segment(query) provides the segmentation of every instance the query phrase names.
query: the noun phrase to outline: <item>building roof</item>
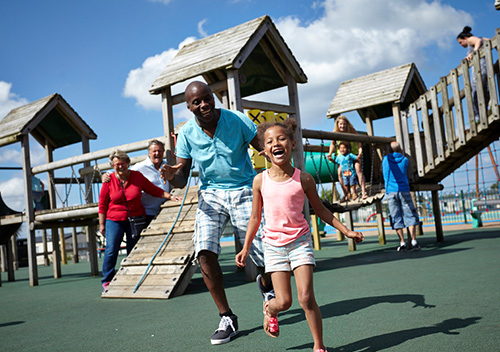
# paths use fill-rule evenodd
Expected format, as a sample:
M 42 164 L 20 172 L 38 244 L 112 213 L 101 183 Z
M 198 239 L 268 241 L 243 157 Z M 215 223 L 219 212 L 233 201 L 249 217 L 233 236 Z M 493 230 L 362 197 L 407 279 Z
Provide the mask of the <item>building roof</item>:
M 377 119 L 385 117 L 392 116 L 392 103 L 400 103 L 403 110 L 411 103 L 415 101 L 420 95 L 427 91 L 427 89 L 414 63 L 410 63 L 400 66 L 343 82 L 340 86 L 333 100 L 327 113 L 327 117 L 331 118 L 343 113 L 356 110 L 360 110 L 371 107 L 376 116 L 371 119 Z
M 279 33 L 269 16 L 258 18 L 191 43 L 181 48 L 177 54 L 154 82 L 149 90 L 151 94 L 159 94 L 164 88 L 200 75 L 210 84 L 227 78 L 226 69 L 238 69 L 239 73 L 241 95 L 242 97 L 285 86 L 286 82 L 286 72 L 290 73 L 297 83 L 307 83 L 307 78 L 297 61 Z
M 51 95 L 15 109 L 11 110 L 9 114 L 0 122 L 0 147 L 20 141 L 23 135 L 30 134 L 42 145 L 47 141 L 54 149 L 76 143 L 81 141 L 83 135 L 89 139 L 96 139 L 97 135 L 94 132 L 63 98 L 60 94 L 55 93 Z

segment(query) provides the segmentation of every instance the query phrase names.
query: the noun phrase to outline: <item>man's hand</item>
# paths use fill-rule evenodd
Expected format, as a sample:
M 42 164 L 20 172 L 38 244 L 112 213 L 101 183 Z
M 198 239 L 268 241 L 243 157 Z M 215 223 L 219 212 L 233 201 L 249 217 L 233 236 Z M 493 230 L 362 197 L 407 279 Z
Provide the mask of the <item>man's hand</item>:
M 177 170 L 181 168 L 183 164 L 182 163 L 178 163 L 178 164 L 173 166 L 169 165 L 165 165 L 161 168 L 160 173 L 160 175 L 164 182 L 165 183 L 168 181 L 172 180 Z

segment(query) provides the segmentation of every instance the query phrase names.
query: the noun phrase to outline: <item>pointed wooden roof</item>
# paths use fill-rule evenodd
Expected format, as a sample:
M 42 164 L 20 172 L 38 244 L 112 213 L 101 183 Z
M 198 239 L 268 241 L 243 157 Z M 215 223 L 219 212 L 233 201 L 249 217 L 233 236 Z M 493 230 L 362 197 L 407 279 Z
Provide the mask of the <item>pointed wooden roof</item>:
M 0 121 L 0 147 L 20 141 L 22 136 L 30 133 L 40 144 L 44 145 L 46 140 L 54 149 L 82 141 L 82 136 L 95 140 L 97 136 L 94 132 L 63 98 L 60 94 L 55 93 L 51 95 L 31 103 L 12 110 L 4 119 Z
M 279 33 L 269 16 L 264 16 L 188 44 L 181 48 L 177 54 L 155 81 L 149 90 L 151 94 L 158 94 L 166 87 L 202 75 L 209 84 L 227 78 L 226 69 L 239 69 L 241 96 L 247 96 L 287 85 L 286 72 L 289 72 L 297 83 L 307 83 L 307 78 L 297 61 Z
M 392 116 L 392 103 L 400 103 L 403 110 L 411 103 L 415 101 L 420 95 L 427 91 L 425 84 L 418 71 L 415 63 L 411 63 L 403 65 L 343 82 L 340 86 L 333 100 L 327 113 L 327 117 L 330 118 L 346 112 L 371 108 L 376 116 L 371 119 L 377 119 L 385 117 Z

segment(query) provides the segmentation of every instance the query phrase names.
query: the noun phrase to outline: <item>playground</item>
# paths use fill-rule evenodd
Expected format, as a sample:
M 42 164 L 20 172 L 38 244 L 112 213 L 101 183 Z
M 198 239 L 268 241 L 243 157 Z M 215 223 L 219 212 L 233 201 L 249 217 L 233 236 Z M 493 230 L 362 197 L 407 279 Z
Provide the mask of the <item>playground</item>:
M 223 107 L 245 112 L 256 124 L 294 118 L 298 125 L 293 165 L 310 173 L 316 180 L 325 205 L 351 229 L 366 231 L 367 241 L 360 245 L 322 227 L 309 207 L 303 210 L 312 227 L 317 266 L 315 277 L 319 304 L 324 312 L 325 342 L 339 351 L 372 350 L 411 350 L 436 349 L 490 350 L 499 343 L 491 336 L 497 327 L 499 281 L 485 267 L 497 272 L 500 201 L 497 151 L 500 134 L 498 51 L 500 44 L 500 27 L 473 56 L 472 62 L 464 60 L 428 89 L 413 62 L 343 82 L 326 110 L 326 117 L 334 120 L 344 113 L 356 112 L 366 125 L 366 132 L 348 133 L 302 129 L 297 85 L 307 83 L 307 77 L 270 18 L 266 15 L 184 46 L 151 85 L 150 94 L 162 96 L 163 134 L 156 138 L 166 142 L 166 160 L 173 165 L 178 126 L 174 126 L 173 106 L 186 103 L 184 93 L 172 94 L 171 87 L 201 75 Z M 191 240 L 198 201 L 196 171 L 185 189 L 173 189 L 172 194 L 184 197 L 181 204 L 164 203 L 159 214 L 144 231 L 130 255 L 122 259 L 118 273 L 99 298 L 102 239 L 96 236 L 98 198 L 102 173 L 111 167 L 106 159 L 115 147 L 134 155 L 131 164 L 144 160 L 148 140 L 136 141 L 91 152 L 89 142 L 98 135 L 63 97 L 56 93 L 11 111 L 0 123 L 0 146 L 22 143 L 24 188 L 32 190 L 36 174 L 47 174 L 44 210 L 34 206 L 33 192 L 27 192 L 25 212 L 14 211 L 1 202 L 2 256 L 8 282 L 0 280 L 5 305 L 0 324 L 8 350 L 53 349 L 70 350 L 102 348 L 105 342 L 107 349 L 204 349 L 212 308 L 198 269 Z M 421 218 L 420 252 L 396 253 L 397 240 L 390 228 L 380 165 L 388 144 L 397 140 L 410 160 L 410 187 Z M 243 320 L 238 349 L 259 350 L 248 336 L 261 334 L 262 316 L 258 297 L 248 294 L 256 275 L 255 268 L 248 264 L 243 274 L 234 267 L 234 254 L 240 243 L 229 243 L 221 258 L 227 288 L 235 307 L 256 305 Z M 326 158 L 329 143 L 342 140 L 363 145 L 362 172 L 366 181 L 366 197 L 355 201 L 341 201 L 334 184 L 338 181 L 337 166 Z M 305 350 L 311 347 L 299 343 L 307 333 L 297 305 L 282 317 L 283 326 L 290 325 L 290 339 L 272 341 L 264 348 Z M 85 229 L 88 261 L 68 265 L 64 229 Z M 486 101 L 483 85 L 478 86 L 479 115 L 475 120 L 471 76 L 480 80 L 482 59 L 486 62 L 490 101 Z M 22 222 L 26 223 L 28 268 L 19 268 L 14 234 Z M 248 99 L 278 87 L 287 90 L 288 104 Z M 30 158 L 30 137 L 46 148 L 46 164 L 32 166 Z M 374 129 L 374 121 L 388 118 L 394 121 L 395 137 L 380 137 Z M 53 160 L 54 149 L 70 145 L 80 146 L 82 153 L 62 160 Z M 269 165 L 251 149 L 253 166 L 259 173 Z M 17 329 L 35 332 L 25 340 L 11 339 Z M 69 206 L 70 191 L 77 192 L 82 204 Z M 43 252 L 36 251 L 36 232 L 42 233 Z M 21 314 L 15 315 L 20 296 L 27 298 Z M 73 258 L 78 258 L 76 235 L 72 239 Z M 489 148 L 490 166 L 479 152 Z M 186 307 L 195 308 L 200 317 L 185 314 Z M 444 190 L 443 179 L 451 177 L 454 183 Z M 463 226 L 455 231 L 445 228 L 448 223 Z M 43 256 L 45 266 L 36 265 L 38 256 Z M 207 320 L 205 324 L 192 324 L 192 320 Z M 497 176 L 492 182 L 485 179 L 493 173 Z M 167 299 L 165 306 L 152 299 Z M 48 299 L 54 307 L 41 303 Z
M 316 295 L 323 314 L 325 341 L 328 351 L 495 351 L 500 343 L 498 327 L 500 284 L 496 279 L 500 274 L 499 250 L 500 222 L 495 222 L 474 230 L 448 230 L 452 226 L 445 226 L 445 242 L 436 244 L 434 232 L 430 231 L 418 240 L 424 248 L 419 252 L 398 253 L 394 249 L 397 244 L 396 236 L 390 236 L 387 246 L 379 246 L 377 236 L 369 236 L 356 252 L 346 251 L 345 244 L 328 235 L 322 242 L 323 249 L 315 253 L 318 263 L 314 278 Z M 103 349 L 114 351 L 132 350 L 157 351 L 207 350 L 207 337 L 216 321 L 215 308 L 197 270 L 184 295 L 170 300 L 99 299 L 100 278 L 88 276 L 88 262 L 65 265 L 62 278 L 53 280 L 51 267 L 40 267 L 39 286 L 33 288 L 28 285 L 28 268 L 22 268 L 16 272 L 17 280 L 1 286 L 0 342 L 4 351 L 85 351 Z M 296 300 L 290 310 L 281 317 L 282 335 L 277 339 L 269 339 L 262 330 L 262 311 L 260 295 L 253 282 L 248 283 L 234 264 L 234 246 L 229 244 L 223 248 L 221 259 L 228 294 L 240 317 L 240 333 L 233 343 L 217 346 L 219 351 L 309 351 L 313 345 L 303 343 L 309 338 L 307 325 Z

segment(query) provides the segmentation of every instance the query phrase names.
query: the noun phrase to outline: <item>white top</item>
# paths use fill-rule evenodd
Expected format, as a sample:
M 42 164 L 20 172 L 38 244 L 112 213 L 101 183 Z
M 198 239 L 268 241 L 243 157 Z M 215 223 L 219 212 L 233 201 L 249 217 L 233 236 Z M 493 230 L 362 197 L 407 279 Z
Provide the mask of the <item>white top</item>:
M 146 159 L 134 165 L 131 169 L 141 172 L 144 176 L 156 186 L 162 189 L 167 192 L 170 192 L 170 185 L 168 182 L 164 183 L 162 178 L 160 177 L 160 173 L 154 166 L 149 157 L 146 157 Z M 159 213 L 161 204 L 166 200 L 162 198 L 155 197 L 143 192 L 142 195 L 142 203 L 146 211 L 146 215 L 155 216 Z M 161 167 L 166 163 L 163 160 Z

